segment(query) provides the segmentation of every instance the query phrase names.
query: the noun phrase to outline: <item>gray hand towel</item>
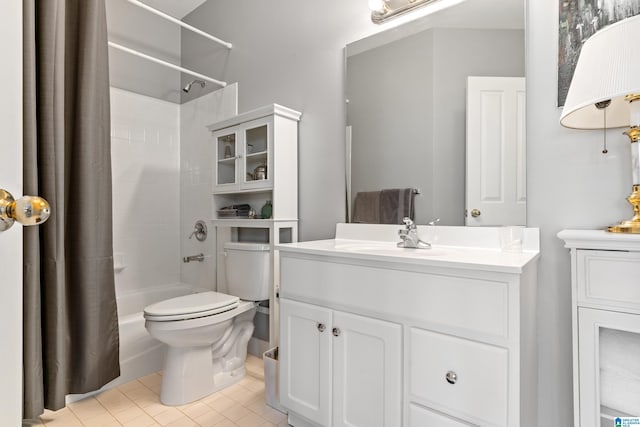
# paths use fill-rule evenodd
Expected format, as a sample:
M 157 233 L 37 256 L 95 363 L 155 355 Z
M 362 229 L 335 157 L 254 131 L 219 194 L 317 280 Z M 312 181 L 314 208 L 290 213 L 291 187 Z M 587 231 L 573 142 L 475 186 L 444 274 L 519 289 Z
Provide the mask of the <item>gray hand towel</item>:
M 380 223 L 380 191 L 373 191 L 371 192 L 358 192 L 354 201 L 352 222 L 357 223 Z

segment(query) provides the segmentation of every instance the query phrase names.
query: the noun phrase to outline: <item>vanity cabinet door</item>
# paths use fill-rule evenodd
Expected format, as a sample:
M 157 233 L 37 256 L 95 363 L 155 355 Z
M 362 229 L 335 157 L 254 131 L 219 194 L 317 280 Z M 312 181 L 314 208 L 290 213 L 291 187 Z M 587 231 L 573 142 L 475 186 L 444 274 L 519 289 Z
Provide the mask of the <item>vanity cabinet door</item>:
M 470 427 L 471 425 L 430 410 L 424 407 L 414 404 L 410 404 L 408 412 L 408 427 Z
M 333 427 L 401 427 L 402 414 L 402 327 L 398 324 L 336 311 L 333 316 L 333 422 Z
M 402 325 L 328 309 L 283 298 L 280 302 L 281 335 L 280 340 L 280 403 L 292 412 L 320 426 L 327 427 L 396 427 L 402 426 Z
M 330 426 L 331 420 L 331 388 L 332 356 L 331 352 L 332 338 L 332 311 L 321 307 L 292 301 L 285 299 L 280 299 L 280 318 L 281 332 L 279 353 L 280 357 L 280 402 L 286 408 L 322 426 Z

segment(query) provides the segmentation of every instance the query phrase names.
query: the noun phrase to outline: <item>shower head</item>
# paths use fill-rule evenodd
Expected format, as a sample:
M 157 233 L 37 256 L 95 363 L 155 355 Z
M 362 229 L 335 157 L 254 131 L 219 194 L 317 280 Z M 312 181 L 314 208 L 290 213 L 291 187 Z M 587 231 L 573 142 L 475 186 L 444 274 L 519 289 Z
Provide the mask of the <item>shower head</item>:
M 206 83 L 202 80 L 196 80 L 193 80 L 186 85 L 182 90 L 186 93 L 188 93 L 190 90 L 193 84 L 200 84 L 201 87 L 204 88 Z

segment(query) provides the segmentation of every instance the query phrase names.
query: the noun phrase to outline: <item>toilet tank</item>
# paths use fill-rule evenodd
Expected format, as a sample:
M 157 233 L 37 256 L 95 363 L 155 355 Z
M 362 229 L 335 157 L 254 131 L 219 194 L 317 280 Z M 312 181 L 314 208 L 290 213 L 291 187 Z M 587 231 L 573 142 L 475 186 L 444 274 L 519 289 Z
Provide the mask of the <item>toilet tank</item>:
M 238 297 L 243 300 L 254 301 L 259 301 L 269 299 L 271 269 L 270 254 L 270 249 L 268 244 L 237 242 L 228 242 L 224 244 L 225 264 L 225 272 L 227 284 L 227 293 Z

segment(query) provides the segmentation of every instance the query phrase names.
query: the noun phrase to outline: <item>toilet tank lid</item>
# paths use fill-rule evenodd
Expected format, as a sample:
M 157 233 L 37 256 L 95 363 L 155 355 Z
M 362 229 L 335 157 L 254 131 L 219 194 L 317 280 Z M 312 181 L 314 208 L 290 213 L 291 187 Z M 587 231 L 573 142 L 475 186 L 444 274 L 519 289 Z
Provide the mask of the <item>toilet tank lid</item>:
M 227 242 L 222 246 L 226 249 L 236 250 L 251 251 L 269 251 L 270 249 L 268 244 L 259 243 L 237 242 Z

